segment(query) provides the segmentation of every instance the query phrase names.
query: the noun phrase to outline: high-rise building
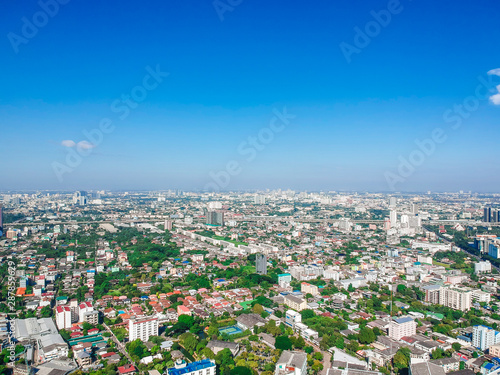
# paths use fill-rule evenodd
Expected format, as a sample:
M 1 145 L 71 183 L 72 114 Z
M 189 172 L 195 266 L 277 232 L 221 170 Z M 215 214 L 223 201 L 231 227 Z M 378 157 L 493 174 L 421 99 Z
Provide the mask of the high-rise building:
M 491 263 L 488 261 L 481 261 L 474 264 L 475 272 L 477 274 L 482 273 L 491 272 L 492 268 L 491 267 Z
M 490 221 L 496 223 L 500 222 L 500 210 L 496 209 L 492 209 L 491 212 Z
M 72 327 L 72 315 L 71 310 L 69 306 L 57 306 L 56 309 L 56 323 L 59 330 L 64 329 L 68 329 Z
M 222 212 L 212 211 L 207 211 L 206 216 L 206 224 L 211 225 L 224 226 L 224 215 Z
M 392 207 L 396 207 L 397 202 L 396 197 L 390 197 L 389 206 Z
M 256 195 L 254 198 L 254 203 L 257 204 L 264 204 L 266 203 L 266 199 L 265 196 L 261 195 Z
M 397 222 L 397 211 L 395 210 L 391 210 L 390 213 L 390 219 L 391 227 L 395 226 L 395 225 Z
M 416 215 L 417 213 L 418 215 L 418 208 L 417 204 L 413 203 L 412 205 L 411 203 L 411 212 Z
M 4 205 L 0 204 L 0 238 L 3 234 L 3 206 Z
M 483 217 L 483 222 L 491 222 L 491 209 L 490 207 L 486 207 L 484 208 Z
M 464 288 L 452 287 L 443 287 L 440 291 L 440 304 L 448 307 L 462 311 L 467 311 L 471 308 L 472 302 L 472 291 Z
M 439 285 L 430 285 L 423 287 L 423 289 L 425 293 L 425 302 L 427 302 L 433 304 L 439 304 L 440 302 L 440 296 L 441 286 Z
M 265 254 L 257 253 L 256 256 L 256 270 L 257 274 L 266 275 L 267 273 L 267 258 Z
M 487 349 L 492 345 L 500 343 L 500 333 L 492 328 L 482 325 L 477 325 L 473 327 L 472 345 L 477 348 L 483 351 Z
M 278 283 L 281 288 L 288 288 L 290 285 L 292 278 L 292 277 L 289 273 L 285 273 L 283 274 L 279 274 L 278 277 Z
M 416 335 L 416 329 L 417 325 L 415 321 L 409 316 L 399 318 L 395 318 L 390 322 L 389 327 L 389 337 L 399 341 L 402 337 Z
M 85 315 L 86 313 L 94 311 L 94 309 L 91 302 L 87 301 L 86 302 L 82 302 L 82 303 L 78 305 L 79 322 L 84 322 L 85 320 Z
M 164 225 L 165 230 L 170 230 L 168 231 L 172 230 L 173 224 L 174 223 L 170 220 L 165 220 Z
M 150 337 L 158 335 L 158 318 L 149 316 L 150 317 L 138 318 L 131 318 L 129 321 L 129 341 L 133 341 L 140 338 L 143 342 L 147 342 Z
M 83 191 L 78 191 L 74 193 L 73 198 L 73 204 L 82 205 L 86 205 L 87 203 L 87 192 Z
M 438 304 L 462 311 L 468 311 L 472 306 L 472 290 L 464 288 L 435 285 L 430 285 L 422 288 L 425 293 L 425 301 L 434 304 Z

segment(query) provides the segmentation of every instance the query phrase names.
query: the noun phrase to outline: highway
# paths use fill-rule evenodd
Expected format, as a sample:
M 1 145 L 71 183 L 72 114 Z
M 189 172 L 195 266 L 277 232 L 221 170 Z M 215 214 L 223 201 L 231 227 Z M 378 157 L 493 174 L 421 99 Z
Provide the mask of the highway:
M 481 257 L 476 255 L 461 247 L 460 248 L 461 250 L 465 252 L 471 257 L 477 260 L 478 261 L 485 260 Z M 436 234 L 439 238 L 445 242 L 450 243 L 454 243 L 453 241 L 448 239 L 445 237 L 444 237 L 439 233 L 434 232 L 424 227 L 427 230 Z M 492 262 L 491 266 L 500 272 L 500 267 L 495 266 Z
M 113 223 L 133 224 L 148 223 L 162 223 L 170 218 L 163 218 L 161 219 L 128 219 L 81 221 L 59 221 L 37 222 L 21 222 L 17 221 L 12 223 L 4 223 L 4 228 L 45 225 L 77 225 Z M 309 218 L 300 218 L 288 216 L 246 216 L 244 217 L 227 217 L 225 221 L 250 222 L 264 221 L 265 222 L 287 222 L 310 223 L 328 223 L 332 224 L 342 221 L 341 219 Z M 488 223 L 469 220 L 422 220 L 422 225 L 451 225 L 460 224 L 466 226 L 484 226 L 493 227 L 500 226 L 500 223 Z M 383 224 L 385 220 L 381 219 L 373 220 L 356 220 L 346 219 L 355 224 Z

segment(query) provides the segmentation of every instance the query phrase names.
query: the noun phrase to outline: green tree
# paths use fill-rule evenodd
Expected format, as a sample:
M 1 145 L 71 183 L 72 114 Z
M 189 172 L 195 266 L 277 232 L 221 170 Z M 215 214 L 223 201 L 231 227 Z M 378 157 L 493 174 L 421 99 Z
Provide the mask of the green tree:
M 184 314 L 183 314 L 178 317 L 178 322 L 174 325 L 174 329 L 179 331 L 183 331 L 188 330 L 193 326 L 194 322 L 194 318 L 191 316 Z
M 259 304 L 255 304 L 252 309 L 255 314 L 259 314 L 259 315 L 264 312 L 263 306 Z
M 376 339 L 376 337 L 372 329 L 371 329 L 367 327 L 363 327 L 362 329 L 361 327 L 358 337 L 358 339 L 361 344 L 369 344 L 373 343 Z
M 230 366 L 234 366 L 234 359 L 233 359 L 231 351 L 227 348 L 225 348 L 216 355 L 215 358 L 216 363 L 219 365 L 220 373 L 223 375 L 229 375 L 230 373 Z
M 219 332 L 218 330 L 218 326 L 215 324 L 211 324 L 208 329 L 207 332 L 208 336 L 213 337 L 213 336 L 217 336 Z
M 192 354 L 195 350 L 198 344 L 198 341 L 197 336 L 190 332 L 187 332 L 179 336 L 179 340 L 181 344 L 186 350 Z
M 42 318 L 50 318 L 52 316 L 53 312 L 50 306 L 45 306 L 41 309 L 40 313 Z
M 234 368 L 230 370 L 230 375 L 253 375 L 252 370 L 247 367 L 241 366 L 235 366 Z
M 291 350 L 293 345 L 289 337 L 285 336 L 278 336 L 277 338 L 276 336 L 275 345 L 276 349 L 287 350 Z
M 440 348 L 437 348 L 431 352 L 432 359 L 440 359 L 444 357 L 444 350 Z
M 315 315 L 314 311 L 311 309 L 305 309 L 300 312 L 303 321 L 309 319 L 313 318 Z
M 401 370 L 409 367 L 410 361 L 410 357 L 411 353 L 409 349 L 405 347 L 403 347 L 398 350 L 394 356 L 393 361 L 394 366 L 399 370 Z

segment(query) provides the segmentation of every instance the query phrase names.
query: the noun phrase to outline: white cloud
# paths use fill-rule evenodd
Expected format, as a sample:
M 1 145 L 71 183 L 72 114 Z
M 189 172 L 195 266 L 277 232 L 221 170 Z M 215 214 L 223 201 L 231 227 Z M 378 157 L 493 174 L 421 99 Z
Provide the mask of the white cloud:
M 78 148 L 82 150 L 87 150 L 91 149 L 95 147 L 96 146 L 87 141 L 80 141 L 79 143 L 78 141 L 77 148 Z
M 491 102 L 495 105 L 500 105 L 500 93 L 494 95 L 493 95 L 489 98 Z M 498 87 L 497 85 L 497 90 L 500 92 L 500 84 Z
M 488 71 L 488 74 L 491 75 L 495 75 L 500 76 L 500 68 L 496 68 L 498 69 L 495 69 Z
M 492 104 L 496 105 L 500 105 L 500 86 L 499 84 L 496 88 L 498 92 L 498 93 L 491 96 L 490 97 L 489 99 Z M 499 68 L 488 71 L 489 76 L 490 75 L 493 75 L 500 76 L 500 68 Z
M 63 140 L 61 143 L 62 146 L 72 148 L 70 147 L 75 147 L 76 145 L 76 143 L 72 140 Z

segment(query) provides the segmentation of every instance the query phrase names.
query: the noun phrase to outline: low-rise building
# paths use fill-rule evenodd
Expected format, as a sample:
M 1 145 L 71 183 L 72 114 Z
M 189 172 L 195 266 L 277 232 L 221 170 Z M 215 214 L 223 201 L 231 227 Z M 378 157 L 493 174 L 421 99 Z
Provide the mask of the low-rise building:
M 200 361 L 194 362 L 188 364 L 180 359 L 176 361 L 175 367 L 168 369 L 168 375 L 215 375 L 216 370 L 216 366 L 215 361 L 209 359 L 205 359 Z
M 307 357 L 306 353 L 284 350 L 276 364 L 275 375 L 307 375 Z
M 284 297 L 284 301 L 285 305 L 295 310 L 299 311 L 303 310 L 307 308 L 307 301 L 302 298 L 289 294 L 285 296 Z

